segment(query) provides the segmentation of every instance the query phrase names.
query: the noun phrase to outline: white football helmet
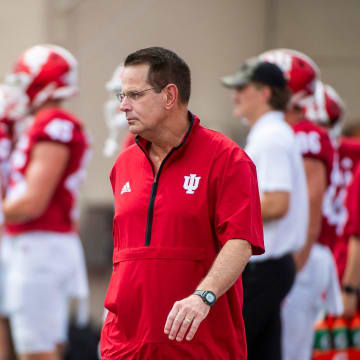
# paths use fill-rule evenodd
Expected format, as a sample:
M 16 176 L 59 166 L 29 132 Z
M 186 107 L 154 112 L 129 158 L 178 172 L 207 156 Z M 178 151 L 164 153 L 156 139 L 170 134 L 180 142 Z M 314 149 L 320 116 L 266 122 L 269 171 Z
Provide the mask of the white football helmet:
M 345 104 L 334 88 L 318 80 L 316 83 L 316 87 L 314 96 L 310 96 L 302 101 L 301 104 L 304 110 L 304 114 L 306 118 L 318 124 L 329 128 L 332 135 L 336 137 L 340 136 L 343 125 L 343 121 L 345 116 Z
M 112 156 L 119 150 L 118 137 L 121 131 L 127 128 L 127 123 L 126 114 L 120 110 L 120 105 L 119 101 L 115 97 L 115 93 L 122 91 L 122 86 L 120 77 L 123 70 L 123 65 L 121 64 L 116 68 L 110 81 L 107 82 L 105 88 L 110 93 L 110 97 L 108 101 L 106 101 L 104 108 L 106 122 L 109 132 L 108 138 L 106 139 L 104 149 L 104 155 L 108 157 Z
M 78 65 L 76 60 L 72 54 L 67 50 L 59 46 L 46 44 L 44 45 L 36 45 L 26 50 L 15 63 L 13 70 L 6 78 L 6 83 L 13 86 L 17 87 L 22 91 L 30 111 L 37 108 L 50 99 L 64 99 L 74 96 L 78 91 Z
M 298 51 L 287 49 L 273 49 L 275 50 L 270 50 L 263 53 L 259 56 L 261 60 L 273 63 L 280 67 L 284 74 L 287 80 L 287 84 L 291 91 L 292 92 L 291 105 L 296 105 L 305 97 L 314 94 L 316 81 L 320 76 L 320 70 L 316 63 L 306 55 Z

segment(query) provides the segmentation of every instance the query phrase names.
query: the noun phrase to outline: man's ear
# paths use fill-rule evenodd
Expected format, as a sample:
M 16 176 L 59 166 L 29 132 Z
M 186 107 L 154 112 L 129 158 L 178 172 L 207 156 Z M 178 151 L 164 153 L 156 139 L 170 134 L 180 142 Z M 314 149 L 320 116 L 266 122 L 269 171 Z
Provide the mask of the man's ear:
M 163 90 L 165 99 L 165 103 L 164 105 L 167 110 L 171 109 L 176 103 L 178 98 L 178 89 L 176 85 L 174 84 L 168 84 Z
M 262 92 L 265 99 L 268 104 L 270 100 L 272 95 L 272 91 L 270 87 L 268 86 L 262 86 Z

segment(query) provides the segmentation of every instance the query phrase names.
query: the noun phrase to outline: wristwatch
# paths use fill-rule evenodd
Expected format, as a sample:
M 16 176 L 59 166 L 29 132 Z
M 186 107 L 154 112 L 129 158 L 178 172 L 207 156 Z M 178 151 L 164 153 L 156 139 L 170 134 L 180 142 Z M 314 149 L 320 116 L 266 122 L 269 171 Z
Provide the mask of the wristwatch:
M 349 294 L 355 294 L 359 292 L 359 288 L 356 288 L 350 285 L 343 285 L 342 289 L 344 293 Z
M 216 296 L 212 291 L 200 290 L 195 290 L 194 294 L 200 296 L 205 304 L 212 306 L 215 304 L 216 300 Z

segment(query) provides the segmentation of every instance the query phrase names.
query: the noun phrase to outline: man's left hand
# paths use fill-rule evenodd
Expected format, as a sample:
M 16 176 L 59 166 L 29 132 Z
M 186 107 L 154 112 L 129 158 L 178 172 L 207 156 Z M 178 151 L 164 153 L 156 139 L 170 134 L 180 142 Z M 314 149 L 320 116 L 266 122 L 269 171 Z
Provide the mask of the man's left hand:
M 200 324 L 207 316 L 210 310 L 210 306 L 204 303 L 202 299 L 197 295 L 193 294 L 183 300 L 175 302 L 169 314 L 165 325 L 164 332 L 165 334 L 169 334 L 169 339 L 172 340 L 176 339 L 179 343 L 182 341 L 187 331 L 188 331 L 186 338 L 188 341 L 192 340 Z M 188 330 L 190 326 L 190 330 Z

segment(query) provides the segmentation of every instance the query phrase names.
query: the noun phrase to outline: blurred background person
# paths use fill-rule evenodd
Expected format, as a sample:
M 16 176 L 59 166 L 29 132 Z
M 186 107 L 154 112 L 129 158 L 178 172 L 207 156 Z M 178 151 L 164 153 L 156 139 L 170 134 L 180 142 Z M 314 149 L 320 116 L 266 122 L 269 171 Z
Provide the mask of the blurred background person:
M 344 316 L 347 318 L 351 318 L 355 315 L 356 311 L 360 311 L 360 164 L 358 164 L 355 171 L 352 179 L 347 190 L 346 206 L 348 214 L 346 225 L 342 235 L 335 249 L 335 253 L 337 261 L 340 279 L 342 282 L 342 296 L 344 308 Z
M 121 64 L 116 67 L 116 68 L 110 80 L 106 83 L 105 88 L 109 92 L 109 97 L 104 106 L 105 119 L 108 130 L 108 136 L 105 141 L 103 153 L 106 157 L 117 156 L 119 152 L 124 150 L 128 147 L 135 143 L 135 136 L 128 131 L 128 124 L 125 112 L 121 111 L 121 105 L 116 96 L 118 93 L 122 92 L 122 85 L 120 77 L 125 65 Z M 105 321 L 108 311 L 107 309 L 104 309 L 103 320 Z M 100 360 L 100 344 L 99 342 L 98 357 Z
M 334 170 L 331 177 L 332 183 L 327 192 L 324 204 L 324 209 L 332 230 L 332 236 L 330 245 L 335 257 L 341 285 L 344 314 L 346 318 L 354 317 L 357 306 L 358 289 L 359 285 L 358 260 L 359 252 L 357 238 L 358 214 L 357 195 L 358 179 L 353 176 L 360 160 L 360 142 L 355 138 L 350 138 L 341 135 L 345 114 L 345 105 L 338 93 L 329 85 L 318 82 L 316 96 L 313 102 L 308 103 L 306 110 L 307 115 L 329 130 L 335 149 Z
M 327 188 L 324 196 L 323 207 L 323 212 L 325 219 L 326 235 L 321 241 L 334 251 L 338 236 L 341 235 L 346 219 L 346 209 L 345 204 L 346 190 L 352 176 L 353 166 L 353 160 L 345 158 L 348 155 L 355 159 L 360 156 L 360 153 L 353 155 L 353 150 L 360 152 L 360 147 L 350 141 L 349 143 L 341 137 L 341 133 L 345 116 L 345 104 L 336 91 L 329 85 L 325 84 L 321 81 L 317 81 L 315 96 L 311 98 L 307 98 L 303 103 L 305 116 L 328 132 L 334 149 L 334 160 L 330 180 L 330 184 Z
M 307 181 L 309 200 L 309 223 L 307 239 L 305 246 L 299 251 L 294 256 L 297 266 L 297 271 L 300 271 L 306 263 L 312 247 L 320 232 L 322 213 L 321 215 L 322 199 L 328 182 L 329 182 L 333 159 L 333 150 L 328 133 L 304 118 L 301 106 L 299 105 L 302 100 L 314 93 L 316 80 L 320 75 L 320 71 L 317 65 L 306 55 L 294 50 L 286 49 L 274 49 L 266 52 L 260 55 L 261 59 L 278 65 L 282 70 L 287 81 L 287 85 L 291 91 L 292 96 L 289 104 L 286 110 L 286 119 L 293 129 L 303 157 Z
M 104 155 L 108 157 L 115 155 L 129 146 L 135 143 L 135 136 L 128 131 L 128 124 L 125 113 L 120 108 L 120 104 L 116 97 L 116 94 L 122 92 L 122 86 L 120 77 L 124 67 L 121 63 L 115 70 L 110 81 L 107 82 L 105 87 L 109 94 L 109 98 L 104 105 L 105 118 L 108 129 L 108 137 L 105 142 L 104 151 Z M 119 144 L 119 136 L 122 144 Z
M 5 306 L 8 312 L 15 349 L 21 360 L 53 360 L 62 358 L 62 346 L 66 342 L 69 300 L 76 297 L 79 301 L 78 323 L 86 324 L 88 320 L 88 286 L 82 245 L 77 234 L 77 200 L 79 188 L 86 176 L 85 167 L 89 158 L 89 141 L 83 125 L 76 116 L 62 108 L 62 101 L 73 96 L 78 92 L 77 62 L 73 55 L 65 49 L 54 45 L 37 45 L 25 51 L 16 62 L 13 71 L 7 76 L 7 83 L 20 89 L 26 101 L 28 113 L 31 117 L 27 127 L 19 137 L 11 157 L 10 179 L 4 205 L 7 237 L 11 243 L 9 254 L 9 264 L 5 288 Z
M 26 105 L 20 91 L 17 89 L 0 83 L 0 185 L 0 199 L 1 205 L 5 194 L 9 178 L 9 174 L 10 168 L 9 159 L 14 141 L 17 125 L 22 121 L 26 111 Z M 10 244 L 8 242 L 9 238 L 3 237 L 3 226 L 1 226 L 0 237 L 0 359 L 9 360 L 15 358 L 11 337 L 7 311 L 5 307 L 4 296 L 5 298 L 5 281 L 8 265 L 9 258 L 8 256 Z M 1 218 L 3 224 L 2 204 L 1 206 Z
M 320 71 L 314 61 L 304 54 L 297 51 L 286 49 L 276 49 L 264 53 L 260 57 L 268 61 L 273 62 L 280 66 L 284 72 L 293 95 L 289 106 L 286 112 L 286 119 L 292 125 L 303 156 L 307 180 L 309 199 L 309 224 L 306 244 L 300 251 L 294 254 L 298 267 L 298 273 L 293 288 L 285 300 L 282 307 L 283 339 L 283 358 L 288 360 L 303 359 L 310 359 L 311 355 L 314 333 L 314 324 L 322 309 L 336 315 L 342 314 L 341 294 L 337 276 L 335 262 L 328 245 L 334 243 L 335 231 L 323 208 L 326 193 L 331 184 L 331 178 L 334 167 L 335 150 L 327 130 L 321 128 L 304 116 L 305 104 L 313 103 L 319 91 L 317 84 L 319 83 Z M 336 206 L 331 201 L 328 206 Z M 306 108 L 310 113 L 310 105 Z
M 262 217 L 264 230 L 265 254 L 251 258 L 243 273 L 244 298 L 244 306 L 243 310 L 248 350 L 248 359 L 281 359 L 281 328 L 280 309 L 281 303 L 290 290 L 295 277 L 296 267 L 292 253 L 301 249 L 305 242 L 308 223 L 308 199 L 305 174 L 301 154 L 290 126 L 286 123 L 284 113 L 290 99 L 290 93 L 284 73 L 277 65 L 256 58 L 249 60 L 243 64 L 235 75 L 223 78 L 223 84 L 233 89 L 234 116 L 248 120 L 250 129 L 245 150 L 256 165 L 260 194 Z

